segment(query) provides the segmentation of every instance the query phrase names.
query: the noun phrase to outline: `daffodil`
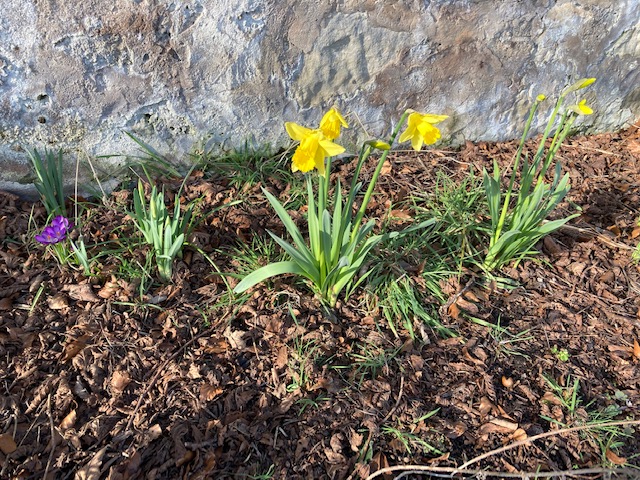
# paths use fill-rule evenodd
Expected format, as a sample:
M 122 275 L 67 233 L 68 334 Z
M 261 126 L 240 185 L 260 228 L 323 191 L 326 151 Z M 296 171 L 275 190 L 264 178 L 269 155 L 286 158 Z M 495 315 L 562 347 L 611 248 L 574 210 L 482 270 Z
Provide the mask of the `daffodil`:
M 285 127 L 287 132 L 292 139 L 300 142 L 292 158 L 292 171 L 308 172 L 314 168 L 316 168 L 322 177 L 325 173 L 325 158 L 341 154 L 346 150 L 343 147 L 333 142 L 325 136 L 321 129 L 313 130 L 299 125 L 292 122 L 286 122 Z
M 577 105 L 573 105 L 569 107 L 570 109 L 579 115 L 590 115 L 593 113 L 593 109 L 586 105 L 586 99 L 582 99 Z
M 440 130 L 433 125 L 449 118 L 445 115 L 423 114 L 414 112 L 409 115 L 407 123 L 407 128 L 401 135 L 399 139 L 400 143 L 410 140 L 414 150 L 418 151 L 422 148 L 423 144 L 430 145 L 435 143 L 441 136 Z
M 340 134 L 341 127 L 348 128 L 348 125 L 344 118 L 337 109 L 334 107 L 327 111 L 321 120 L 319 127 L 322 132 L 327 139 L 332 140 L 336 139 Z
M 546 99 L 546 95 L 542 94 L 540 94 L 536 97 L 536 101 L 539 102 L 541 102 L 545 100 Z

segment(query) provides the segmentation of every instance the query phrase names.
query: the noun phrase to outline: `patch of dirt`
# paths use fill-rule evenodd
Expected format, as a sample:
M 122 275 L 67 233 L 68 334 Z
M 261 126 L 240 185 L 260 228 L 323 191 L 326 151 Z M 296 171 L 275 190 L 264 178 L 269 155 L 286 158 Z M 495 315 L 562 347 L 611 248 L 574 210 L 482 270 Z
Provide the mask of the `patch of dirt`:
M 636 222 L 640 214 L 640 132 L 634 127 L 620 133 L 570 138 L 558 155 L 570 173 L 572 189 L 559 214 L 581 209 L 582 215 L 539 244 L 540 256 L 500 273 L 519 284 L 507 291 L 482 284 L 471 271 L 445 286 L 451 301 L 439 306 L 445 324 L 460 336 L 446 339 L 427 329 L 423 339 L 414 341 L 402 328 L 396 337 L 378 311 L 366 308 L 360 290 L 328 316 L 305 288 L 286 277 L 256 287 L 241 308 L 225 301 L 228 281 L 233 286 L 238 280 L 215 274 L 239 269 L 232 257 L 215 253 L 266 236 L 266 230 L 286 234 L 257 185 L 238 192 L 224 180 L 192 175 L 183 193 L 187 200 L 202 197 L 198 210 L 204 213 L 170 285 L 149 284 L 135 265 L 145 263 L 145 246 L 112 257 L 101 255 L 99 275 L 88 278 L 69 268 L 62 268 L 34 242 L 34 222 L 42 228 L 47 215 L 43 208 L 5 192 L 0 192 L 0 378 L 0 478 L 156 479 L 259 478 L 364 478 L 385 466 L 412 464 L 446 471 L 493 451 L 467 468 L 506 472 L 581 470 L 626 463 L 640 469 L 640 309 L 640 269 L 630 259 L 640 234 Z M 389 208 L 412 192 L 433 190 L 437 169 L 459 179 L 490 166 L 494 158 L 507 167 L 517 146 L 516 142 L 468 144 L 460 150 L 392 154 L 371 206 L 371 215 L 385 218 Z M 136 236 L 132 223 L 122 212 L 132 195 L 123 189 L 84 213 L 83 235 L 88 244 L 116 245 Z M 540 434 L 602 421 L 621 421 L 614 446 L 609 432 L 580 429 L 546 436 Z M 285 202 L 291 191 L 276 179 L 264 186 Z M 354 166 L 347 162 L 336 169 L 336 176 L 348 177 Z M 540 435 L 540 439 L 498 452 L 499 448 Z M 247 201 L 207 213 L 240 197 Z M 177 191 L 179 182 L 167 182 L 167 189 Z M 481 322 L 500 323 L 502 331 Z M 292 214 L 303 222 L 303 209 Z

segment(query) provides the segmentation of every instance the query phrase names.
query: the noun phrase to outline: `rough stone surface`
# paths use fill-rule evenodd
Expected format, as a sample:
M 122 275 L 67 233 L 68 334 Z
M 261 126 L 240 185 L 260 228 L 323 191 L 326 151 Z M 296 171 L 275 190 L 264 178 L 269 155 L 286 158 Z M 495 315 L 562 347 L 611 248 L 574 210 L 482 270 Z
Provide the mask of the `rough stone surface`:
M 451 115 L 442 132 L 448 142 L 518 137 L 529 102 L 538 93 L 554 94 L 567 82 L 588 75 L 599 80 L 586 94 L 597 113 L 584 122 L 593 131 L 615 130 L 640 117 L 640 3 L 636 0 L 528 0 L 394 0 L 126 0 L 70 2 L 61 0 L 0 0 L 0 188 L 14 190 L 27 188 L 25 146 L 64 148 L 72 171 L 75 158 L 108 165 L 113 159 L 95 159 L 101 155 L 134 152 L 136 147 L 122 132 L 127 130 L 177 159 L 197 149 L 238 147 L 246 141 L 276 144 L 286 142 L 283 120 L 316 125 L 322 111 L 335 103 L 351 115 L 351 142 L 366 135 L 356 127 L 360 121 L 371 135 L 382 135 L 405 108 Z

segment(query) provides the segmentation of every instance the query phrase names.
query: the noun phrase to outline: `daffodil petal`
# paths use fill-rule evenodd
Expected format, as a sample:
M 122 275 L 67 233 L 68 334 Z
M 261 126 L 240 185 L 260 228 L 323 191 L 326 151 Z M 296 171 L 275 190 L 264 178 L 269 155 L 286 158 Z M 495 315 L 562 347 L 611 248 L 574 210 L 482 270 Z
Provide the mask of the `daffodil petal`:
M 344 152 L 345 148 L 327 139 L 320 139 L 319 142 L 320 147 L 326 152 L 326 156 L 335 156 L 340 154 Z
M 294 140 L 298 141 L 302 141 L 313 133 L 313 130 L 306 127 L 304 127 L 293 122 L 285 122 L 285 128 L 290 137 Z
M 446 115 L 427 114 L 423 114 L 421 119 L 423 122 L 427 122 L 431 124 L 439 123 L 440 122 L 445 120 L 450 117 Z
M 423 140 L 421 136 L 420 135 L 416 135 L 411 138 L 411 140 L 412 148 L 417 151 L 420 151 L 423 145 Z

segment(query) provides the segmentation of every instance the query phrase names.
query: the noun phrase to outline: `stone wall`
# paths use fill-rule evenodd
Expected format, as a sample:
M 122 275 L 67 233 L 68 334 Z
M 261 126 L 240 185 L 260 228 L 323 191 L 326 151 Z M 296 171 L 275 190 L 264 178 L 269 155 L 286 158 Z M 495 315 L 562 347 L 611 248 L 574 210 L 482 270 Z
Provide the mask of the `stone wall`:
M 406 107 L 452 116 L 443 126 L 443 135 L 450 141 L 517 138 L 530 101 L 537 93 L 557 93 L 566 82 L 590 75 L 599 79 L 586 95 L 597 113 L 586 120 L 586 126 L 595 131 L 620 129 L 640 116 L 640 2 L 633 0 L 333 0 L 124 0 L 71 2 L 66 0 L 0 0 L 0 189 L 22 190 L 27 168 L 23 146 L 63 148 L 69 160 L 95 158 L 100 155 L 134 152 L 136 146 L 121 132 L 130 131 L 157 148 L 178 158 L 204 145 L 225 148 L 242 145 L 246 141 L 277 144 L 287 141 L 282 121 L 316 124 L 323 110 L 336 103 L 350 118 L 355 128 L 359 119 L 371 134 L 383 134 Z M 363 135 L 353 128 L 351 141 Z

